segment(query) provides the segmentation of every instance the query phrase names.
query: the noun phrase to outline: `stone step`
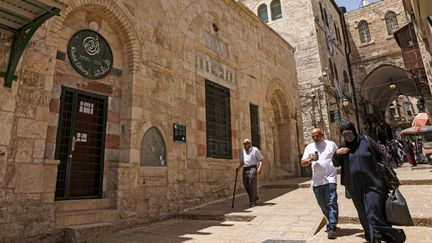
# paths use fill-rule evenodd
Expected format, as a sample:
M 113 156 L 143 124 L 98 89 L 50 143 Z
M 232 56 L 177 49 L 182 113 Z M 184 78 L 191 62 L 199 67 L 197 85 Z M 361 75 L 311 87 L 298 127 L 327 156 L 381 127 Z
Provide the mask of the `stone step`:
M 110 199 L 87 199 L 83 200 L 70 200 L 56 201 L 55 203 L 55 207 L 57 212 L 66 211 L 90 210 L 99 209 L 109 209 L 110 207 Z
M 263 189 L 280 189 L 295 188 L 293 189 L 302 188 L 307 188 L 311 187 L 310 179 L 308 178 L 296 177 L 298 178 L 294 178 L 283 180 L 278 180 L 270 182 L 262 186 Z
M 414 226 L 423 227 L 427 227 L 432 228 L 432 217 L 428 218 L 413 217 Z M 342 216 L 340 216 L 339 219 L 339 223 L 342 224 L 360 224 L 360 221 L 358 217 Z
M 98 223 L 109 223 L 114 221 L 117 217 L 117 211 L 112 209 L 97 209 L 93 210 L 84 210 L 64 211 L 56 212 L 56 226 L 58 227 L 69 226 L 89 224 Z
M 331 240 L 327 239 L 327 233 L 325 232 L 325 228 L 323 228 L 315 235 L 305 242 L 310 243 L 327 243 L 340 242 L 361 243 L 365 242 L 363 228 L 358 224 L 339 224 L 337 234 L 338 232 L 338 240 Z M 407 238 L 406 243 L 427 243 L 431 242 L 432 228 L 424 227 L 404 227 L 394 226 L 397 228 L 402 228 L 405 232 Z
M 64 242 L 67 243 L 90 242 L 95 242 L 97 238 L 113 234 L 113 223 L 94 223 L 92 224 L 88 224 L 73 226 L 69 226 L 64 228 Z
M 408 185 L 432 185 L 432 179 L 412 179 L 414 180 L 407 179 L 404 179 L 400 180 L 401 185 L 407 186 Z M 432 172 L 431 175 L 432 177 Z

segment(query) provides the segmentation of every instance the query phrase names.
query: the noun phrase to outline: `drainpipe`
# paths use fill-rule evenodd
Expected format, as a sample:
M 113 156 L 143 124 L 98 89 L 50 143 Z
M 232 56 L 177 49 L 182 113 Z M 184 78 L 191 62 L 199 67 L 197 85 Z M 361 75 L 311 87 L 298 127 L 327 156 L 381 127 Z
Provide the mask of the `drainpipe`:
M 345 45 L 346 60 L 347 60 L 349 76 L 350 78 L 350 82 L 353 90 L 353 94 L 355 110 L 357 126 L 357 131 L 361 132 L 360 127 L 360 122 L 359 115 L 357 98 L 355 90 L 355 86 L 352 71 L 351 64 L 349 56 L 351 54 L 351 50 L 349 41 L 348 36 L 348 32 L 344 16 L 344 14 L 339 8 L 338 10 L 342 26 Z

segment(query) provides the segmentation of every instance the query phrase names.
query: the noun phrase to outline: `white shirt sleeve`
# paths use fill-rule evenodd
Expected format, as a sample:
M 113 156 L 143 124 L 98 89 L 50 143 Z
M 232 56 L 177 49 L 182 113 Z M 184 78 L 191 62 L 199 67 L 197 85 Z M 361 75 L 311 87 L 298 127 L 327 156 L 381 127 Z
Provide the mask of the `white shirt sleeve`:
M 336 143 L 332 142 L 333 144 L 332 153 L 334 154 L 338 149 L 338 145 L 337 147 Z
M 258 162 L 264 160 L 264 158 L 259 149 L 257 147 L 256 149 L 256 157 L 258 161 Z
M 305 149 L 301 160 L 305 160 L 309 159 L 310 149 L 311 146 L 309 145 L 307 145 Z

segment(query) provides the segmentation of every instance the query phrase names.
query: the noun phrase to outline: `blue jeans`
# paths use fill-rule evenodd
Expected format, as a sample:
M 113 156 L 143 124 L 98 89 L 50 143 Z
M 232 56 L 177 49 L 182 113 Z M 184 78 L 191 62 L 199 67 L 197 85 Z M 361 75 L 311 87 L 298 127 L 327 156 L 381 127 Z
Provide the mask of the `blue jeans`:
M 337 194 L 336 190 L 337 186 L 335 183 L 330 183 L 328 184 L 313 187 L 313 190 L 318 203 L 323 213 L 327 219 L 329 223 L 327 225 L 327 230 L 331 229 L 335 230 L 338 222 L 338 215 L 339 217 L 337 199 Z

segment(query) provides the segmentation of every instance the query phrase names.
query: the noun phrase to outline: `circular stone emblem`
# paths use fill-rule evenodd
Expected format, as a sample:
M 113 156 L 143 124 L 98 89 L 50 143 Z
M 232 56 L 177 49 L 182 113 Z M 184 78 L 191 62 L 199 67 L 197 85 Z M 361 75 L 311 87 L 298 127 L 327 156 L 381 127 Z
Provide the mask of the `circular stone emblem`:
M 112 51 L 107 41 L 98 33 L 92 30 L 81 30 L 74 34 L 70 40 L 68 46 L 68 56 L 72 65 L 76 71 L 86 78 L 91 79 L 100 79 L 106 76 L 112 68 L 113 62 L 113 58 Z

